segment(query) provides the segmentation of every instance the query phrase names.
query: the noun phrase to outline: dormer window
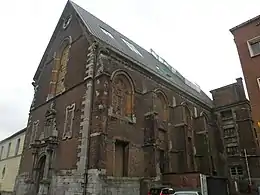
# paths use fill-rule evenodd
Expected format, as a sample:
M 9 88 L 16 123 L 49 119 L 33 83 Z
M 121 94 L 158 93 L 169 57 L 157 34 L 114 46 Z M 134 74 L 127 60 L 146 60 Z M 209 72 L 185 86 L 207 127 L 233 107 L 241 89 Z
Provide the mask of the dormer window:
M 143 57 L 141 53 L 136 49 L 134 45 L 125 40 L 126 39 L 121 38 L 126 45 L 134 52 L 142 57 Z

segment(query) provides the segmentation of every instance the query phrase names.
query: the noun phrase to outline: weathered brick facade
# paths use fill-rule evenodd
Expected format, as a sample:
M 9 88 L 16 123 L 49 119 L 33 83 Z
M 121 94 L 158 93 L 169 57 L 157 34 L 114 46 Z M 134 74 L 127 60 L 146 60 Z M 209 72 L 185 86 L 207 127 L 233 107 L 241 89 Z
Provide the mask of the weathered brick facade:
M 235 27 L 230 30 L 234 37 L 234 39 L 237 49 L 240 60 L 243 73 L 251 105 L 252 109 L 252 116 L 254 121 L 254 125 L 256 129 L 259 138 L 260 135 L 260 129 L 258 123 L 260 120 L 260 105 L 259 101 L 260 91 L 260 86 L 257 79 L 260 77 L 260 66 L 259 68 L 260 57 L 258 53 L 254 53 L 252 46 L 254 43 L 258 43 L 260 34 L 260 25 L 259 27 L 260 16 L 251 19 Z
M 223 176 L 227 175 L 225 153 L 217 118 L 214 113 L 212 101 L 200 90 L 191 84 L 176 71 L 161 62 L 150 53 L 141 48 L 113 29 L 73 3 L 69 1 L 66 6 L 34 77 L 35 94 L 29 116 L 25 145 L 19 175 L 16 181 L 16 194 L 109 194 L 142 194 L 147 192 L 142 190 L 152 183 L 162 183 L 162 173 L 180 173 L 196 171 L 204 174 Z M 112 34 L 103 30 L 109 28 Z M 120 48 L 121 43 L 125 43 L 124 47 Z M 118 36 L 122 39 L 119 44 Z M 151 63 L 145 62 L 148 58 Z
M 242 78 L 238 78 L 236 83 L 231 84 L 211 91 L 213 98 L 214 108 L 214 112 L 217 116 L 219 123 L 220 130 L 224 145 L 227 158 L 227 162 L 229 175 L 232 180 L 238 182 L 240 190 L 245 190 L 246 185 L 242 187 L 241 182 L 245 181 L 243 182 L 247 184 L 248 174 L 245 156 L 245 149 L 248 156 L 248 161 L 250 173 L 253 180 L 259 178 L 260 174 L 259 169 L 259 161 L 257 157 L 258 153 L 258 145 L 257 138 L 252 119 L 251 112 L 250 102 L 246 98 L 246 97 L 242 81 Z

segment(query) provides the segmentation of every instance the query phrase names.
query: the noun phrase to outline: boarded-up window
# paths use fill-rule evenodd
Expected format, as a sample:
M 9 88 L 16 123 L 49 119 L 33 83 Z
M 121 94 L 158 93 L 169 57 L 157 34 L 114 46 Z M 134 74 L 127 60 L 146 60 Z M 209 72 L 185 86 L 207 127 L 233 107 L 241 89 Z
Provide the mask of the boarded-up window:
M 123 177 L 128 176 L 128 164 L 129 148 L 128 144 L 126 142 L 116 141 L 115 146 L 115 176 L 119 177 Z
M 112 86 L 112 101 L 113 113 L 117 115 L 124 116 L 131 116 L 133 113 L 133 106 L 134 98 L 133 91 L 132 87 L 131 82 L 125 75 L 118 75 L 113 79 Z
M 158 118 L 163 121 L 169 120 L 168 119 L 168 108 L 167 101 L 165 97 L 162 92 L 156 92 L 154 100 L 154 109 L 158 114 Z
M 69 53 L 71 45 L 71 41 L 72 41 L 68 36 L 62 43 L 59 49 L 55 54 L 54 67 L 53 67 L 51 79 L 50 84 L 49 94 L 47 100 L 48 100 L 56 95 L 58 95 L 65 91 L 65 76 L 67 72 L 67 66 L 69 59 Z
M 69 51 L 70 45 L 67 45 L 62 52 L 61 58 L 59 64 L 60 62 L 60 64 L 57 71 L 58 76 L 57 74 L 56 88 L 56 92 L 55 90 L 56 95 L 57 95 L 63 92 L 65 89 L 64 83 L 65 77 L 67 70 L 67 64 L 69 57 Z
M 187 161 L 188 164 L 188 168 L 191 169 L 193 168 L 193 147 L 192 140 L 189 136 L 188 140 L 187 149 L 188 163 Z
M 164 173 L 165 169 L 165 155 L 163 150 L 159 150 L 159 156 L 160 170 L 161 173 Z

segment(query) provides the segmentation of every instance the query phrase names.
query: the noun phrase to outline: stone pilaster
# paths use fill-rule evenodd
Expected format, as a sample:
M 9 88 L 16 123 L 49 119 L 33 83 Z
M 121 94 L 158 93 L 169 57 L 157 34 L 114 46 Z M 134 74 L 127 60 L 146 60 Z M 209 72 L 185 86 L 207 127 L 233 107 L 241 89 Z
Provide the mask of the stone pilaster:
M 94 43 L 92 43 L 88 49 L 87 59 L 86 66 L 85 79 L 84 77 L 85 83 L 85 93 L 83 97 L 82 96 L 82 100 L 81 107 L 82 105 L 81 112 L 80 135 L 78 149 L 78 159 L 79 159 L 77 163 L 77 172 L 82 175 L 86 174 L 87 168 L 88 152 L 90 128 L 90 124 L 92 104 L 93 83 L 94 71 L 94 67 L 96 59 L 96 49 L 97 45 L 94 41 Z

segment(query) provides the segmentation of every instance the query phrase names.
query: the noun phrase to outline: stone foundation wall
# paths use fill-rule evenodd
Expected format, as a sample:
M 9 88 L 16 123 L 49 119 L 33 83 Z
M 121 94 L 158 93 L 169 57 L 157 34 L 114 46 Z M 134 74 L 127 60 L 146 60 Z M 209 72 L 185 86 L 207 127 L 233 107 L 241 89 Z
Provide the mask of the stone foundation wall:
M 106 170 L 89 169 L 88 172 L 87 195 L 92 195 L 140 195 L 140 182 L 141 178 L 137 177 L 116 177 L 106 176 Z M 84 175 L 75 171 L 68 171 L 64 170 L 53 175 L 50 181 L 49 191 L 48 195 L 82 195 L 84 188 Z M 14 195 L 33 195 L 33 183 L 27 175 L 21 175 L 17 177 Z
M 12 195 L 14 193 L 12 192 L 4 191 L 0 191 L 1 195 Z
M 78 174 L 76 173 L 78 172 L 62 170 L 64 171 L 61 171 L 55 175 L 53 175 L 50 181 L 49 191 L 48 195 L 65 195 L 63 194 L 70 195 L 82 195 L 83 193 L 83 188 L 84 178 L 82 174 Z M 17 177 L 15 187 L 13 194 L 16 195 L 34 195 L 34 183 L 29 179 L 28 175 L 21 175 Z M 39 194 L 46 193 L 44 192 L 43 192 Z
M 125 177 L 121 178 L 111 177 L 107 177 L 106 180 L 106 187 L 105 187 L 107 195 L 140 195 L 140 178 L 131 178 Z
M 103 170 L 92 169 L 88 171 L 88 175 L 87 194 L 90 195 L 140 195 L 140 178 L 136 177 L 117 177 L 105 176 L 106 172 L 107 171 Z
M 19 175 L 16 177 L 16 179 L 13 195 L 30 195 L 31 193 L 32 188 L 32 184 L 33 184 L 29 177 L 29 174 L 28 173 L 24 173 Z
M 52 179 L 50 187 L 49 195 L 65 195 L 63 194 L 70 195 L 81 195 L 83 194 L 83 190 L 84 176 L 81 174 L 76 174 L 78 173 L 71 174 L 69 171 L 69 173 L 53 176 Z

